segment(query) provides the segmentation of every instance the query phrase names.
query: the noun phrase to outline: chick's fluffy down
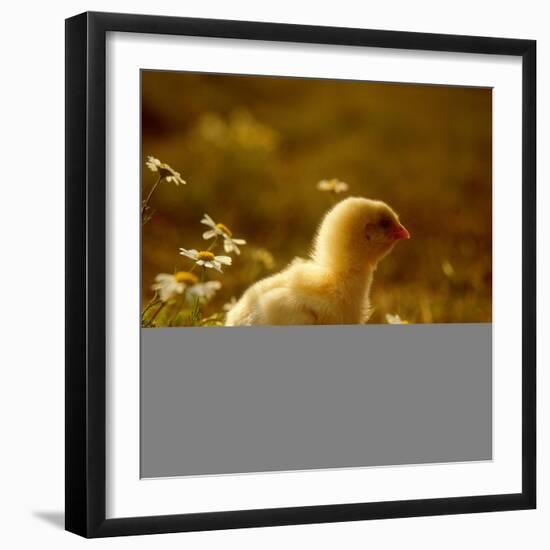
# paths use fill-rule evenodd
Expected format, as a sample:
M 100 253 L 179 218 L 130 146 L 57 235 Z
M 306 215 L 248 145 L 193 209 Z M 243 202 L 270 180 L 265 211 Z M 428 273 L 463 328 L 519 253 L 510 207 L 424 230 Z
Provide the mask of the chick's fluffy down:
M 247 290 L 240 300 L 228 314 L 226 326 L 245 325 L 288 325 L 345 323 L 340 308 L 335 308 L 335 303 L 341 303 L 344 297 L 338 286 L 331 280 L 330 273 L 314 262 L 296 258 L 284 271 L 258 282 Z
M 409 237 L 408 231 L 400 224 L 398 217 L 392 209 L 384 203 L 363 198 L 349 198 L 340 202 L 327 213 L 317 232 L 311 256 L 308 260 L 297 258 L 284 270 L 251 286 L 228 314 L 226 321 L 226 326 L 249 325 L 353 324 L 365 322 L 370 309 L 369 296 L 373 273 L 377 264 L 393 247 L 398 240 Z

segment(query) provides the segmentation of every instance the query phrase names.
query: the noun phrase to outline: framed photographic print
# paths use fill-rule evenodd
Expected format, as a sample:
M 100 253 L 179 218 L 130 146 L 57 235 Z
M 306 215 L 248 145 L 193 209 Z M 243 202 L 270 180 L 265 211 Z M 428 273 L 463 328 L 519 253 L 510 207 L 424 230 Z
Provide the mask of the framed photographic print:
M 536 42 L 528 40 L 85 12 L 66 21 L 66 305 L 66 529 L 92 537 L 527 509 L 535 507 L 535 86 Z

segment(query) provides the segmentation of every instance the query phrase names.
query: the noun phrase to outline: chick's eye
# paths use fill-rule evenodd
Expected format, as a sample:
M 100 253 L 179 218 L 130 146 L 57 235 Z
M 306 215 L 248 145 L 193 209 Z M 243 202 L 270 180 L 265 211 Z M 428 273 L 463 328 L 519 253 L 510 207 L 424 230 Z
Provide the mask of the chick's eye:
M 385 218 L 379 222 L 379 226 L 383 229 L 387 229 L 391 226 L 391 222 L 389 219 Z

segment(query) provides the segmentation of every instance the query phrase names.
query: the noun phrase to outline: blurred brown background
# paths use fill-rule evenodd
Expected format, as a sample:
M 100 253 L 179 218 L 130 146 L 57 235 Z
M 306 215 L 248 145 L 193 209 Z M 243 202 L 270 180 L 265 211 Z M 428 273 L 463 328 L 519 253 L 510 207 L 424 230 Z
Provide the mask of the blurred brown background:
M 210 270 L 212 279 L 221 279 L 223 286 L 205 313 L 216 313 L 234 296 L 238 298 L 249 284 L 285 266 L 295 256 L 306 256 L 317 225 L 336 197 L 315 188 L 320 179 L 337 178 L 349 184 L 349 192 L 339 195 L 338 199 L 353 195 L 384 200 L 398 212 L 413 239 L 399 244 L 376 272 L 372 293 L 374 312 L 371 322 L 386 322 L 385 314 L 397 314 L 410 322 L 491 322 L 492 266 L 492 93 L 487 89 L 285 78 L 213 75 L 172 72 L 143 71 L 142 76 L 142 157 L 153 155 L 179 171 L 188 184 L 182 188 L 162 181 L 150 203 L 155 215 L 142 229 L 142 297 L 145 303 L 152 298 L 151 285 L 157 273 L 190 268 L 191 262 L 178 254 L 178 248 L 207 248 L 201 236 L 206 227 L 199 223 L 204 213 L 230 227 L 236 237 L 245 238 L 249 243 L 222 276 Z M 142 191 L 145 198 L 158 176 L 142 166 Z

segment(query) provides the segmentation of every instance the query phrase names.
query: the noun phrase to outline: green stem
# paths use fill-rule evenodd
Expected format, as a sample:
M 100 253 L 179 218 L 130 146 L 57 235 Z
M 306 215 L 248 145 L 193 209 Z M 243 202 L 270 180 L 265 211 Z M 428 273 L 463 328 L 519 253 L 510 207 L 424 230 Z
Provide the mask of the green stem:
M 218 239 L 218 235 L 216 234 L 214 239 L 208 248 L 207 251 L 211 251 L 215 246 L 217 243 Z
M 158 309 L 155 312 L 149 320 L 148 323 L 151 324 L 152 324 L 157 316 L 164 307 L 166 304 L 166 302 L 162 302 Z
M 148 206 L 149 201 L 151 198 L 155 190 L 160 182 L 162 178 L 160 174 L 157 180 L 151 189 L 145 200 L 142 203 L 141 213 L 142 217 L 143 215 L 146 210 Z
M 155 293 L 154 297 L 151 300 L 145 307 L 142 312 L 142 322 L 143 320 L 145 315 L 149 309 L 157 303 L 158 303 L 158 297 L 156 293 Z
M 194 302 L 191 314 L 191 320 L 195 323 L 200 320 L 201 311 L 200 308 L 200 301 L 199 296 L 196 296 Z M 206 268 L 202 266 L 201 275 L 201 283 L 205 282 L 206 276 Z
M 186 289 L 184 289 L 184 290 L 181 297 L 176 301 L 174 314 L 172 315 L 168 323 L 168 326 L 172 326 L 172 324 L 176 318 L 180 310 L 182 305 L 184 304 L 185 300 Z

